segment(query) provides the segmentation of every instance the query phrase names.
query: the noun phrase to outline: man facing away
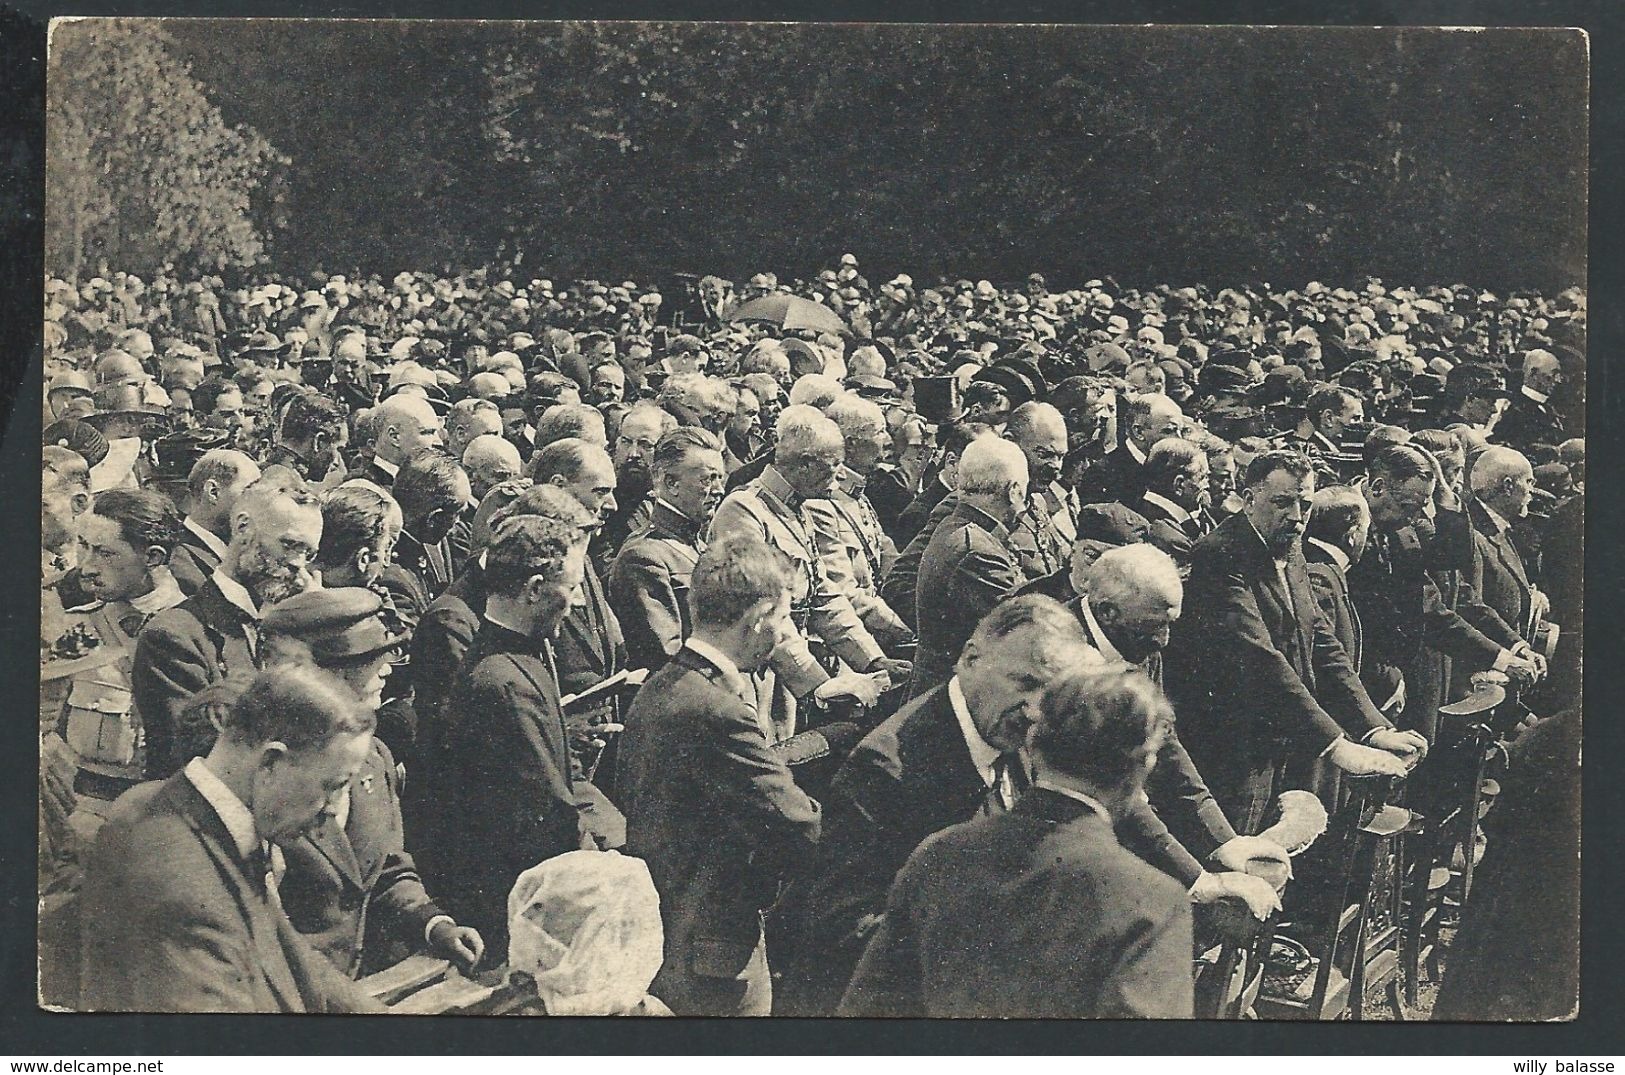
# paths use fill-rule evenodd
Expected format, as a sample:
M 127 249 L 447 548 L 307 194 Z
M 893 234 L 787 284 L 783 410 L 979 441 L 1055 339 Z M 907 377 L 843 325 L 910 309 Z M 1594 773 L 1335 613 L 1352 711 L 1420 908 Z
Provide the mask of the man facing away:
M 747 675 L 762 667 L 789 630 L 789 561 L 759 539 L 742 534 L 722 538 L 701 554 L 692 574 L 693 632 L 665 665 L 651 677 L 626 716 L 618 785 L 627 817 L 628 851 L 647 861 L 665 910 L 665 961 L 651 991 L 680 1015 L 769 1015 L 771 1010 L 771 983 L 762 915 L 776 899 L 779 880 L 815 849 L 821 810 L 796 784 L 787 766 L 770 748 Z
M 958 824 L 926 840 L 909 858 L 892 888 L 884 915 L 843 998 L 838 1014 L 870 1017 L 1189 1018 L 1193 1009 L 1191 912 L 1181 887 L 1117 844 L 1112 821 L 1139 797 L 1173 712 L 1159 691 L 1138 671 L 1092 672 L 1072 669 L 1045 692 L 1027 742 L 1035 780 L 1013 809 Z

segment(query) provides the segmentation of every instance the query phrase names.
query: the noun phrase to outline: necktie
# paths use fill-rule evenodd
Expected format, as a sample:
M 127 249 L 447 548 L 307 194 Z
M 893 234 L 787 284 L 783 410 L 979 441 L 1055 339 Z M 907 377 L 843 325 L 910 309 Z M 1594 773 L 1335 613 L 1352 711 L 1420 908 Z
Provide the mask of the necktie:
M 1025 767 L 1018 752 L 1008 751 L 998 756 L 993 763 L 993 777 L 986 802 L 988 813 L 1006 811 L 1012 807 L 1029 782 Z

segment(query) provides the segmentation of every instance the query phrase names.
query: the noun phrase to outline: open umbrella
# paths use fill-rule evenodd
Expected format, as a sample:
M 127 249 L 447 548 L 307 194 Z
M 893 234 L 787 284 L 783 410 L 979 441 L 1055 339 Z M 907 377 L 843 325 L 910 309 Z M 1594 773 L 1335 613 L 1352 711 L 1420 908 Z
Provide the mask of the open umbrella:
M 727 317 L 727 321 L 758 321 L 771 324 L 785 331 L 806 330 L 847 335 L 851 331 L 837 314 L 827 306 L 803 297 L 781 293 L 776 293 L 750 300 L 735 308 Z

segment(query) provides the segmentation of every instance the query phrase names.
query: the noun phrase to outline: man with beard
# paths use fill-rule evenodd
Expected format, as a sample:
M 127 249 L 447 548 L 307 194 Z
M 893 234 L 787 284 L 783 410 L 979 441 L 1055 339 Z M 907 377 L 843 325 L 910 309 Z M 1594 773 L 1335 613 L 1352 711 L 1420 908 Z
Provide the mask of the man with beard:
M 583 824 L 582 796 L 590 787 L 573 766 L 548 644 L 571 607 L 581 603 L 587 538 L 579 527 L 535 516 L 510 517 L 499 526 L 486 552 L 484 575 L 487 597 L 481 624 L 446 707 L 458 719 L 445 722 L 435 775 L 438 821 L 434 832 L 431 877 L 451 914 L 479 931 L 493 951 L 506 952 L 508 939 L 506 899 L 518 875 L 543 860 L 593 844 Z
M 334 810 L 285 849 L 288 867 L 279 891 L 291 922 L 339 969 L 352 977 L 380 970 L 415 952 L 426 951 L 452 961 L 467 973 L 484 951 L 478 932 L 459 926 L 432 902 L 404 845 L 400 805 L 401 774 L 386 744 L 375 736 L 371 751 Z M 349 686 L 362 706 L 378 709 L 392 660 L 404 640 L 391 632 L 383 616 L 383 600 L 361 586 L 311 590 L 267 608 L 263 624 L 268 666 L 308 663 L 331 673 Z
M 1067 427 L 1059 411 L 1048 403 L 1028 402 L 1011 411 L 1004 435 L 1018 446 L 1027 460 L 1029 477 L 1028 498 L 1023 509 L 1011 524 L 1009 543 L 1027 581 L 1043 577 L 1065 568 L 1076 530 L 1075 496 L 1057 486 L 1067 451 Z
M 617 507 L 595 536 L 591 548 L 593 562 L 605 571 L 628 539 L 648 525 L 652 508 L 650 493 L 652 489 L 651 465 L 653 451 L 663 435 L 678 427 L 675 419 L 653 403 L 635 404 L 622 419 L 612 447 L 612 455 L 617 477 Z
M 1203 535 L 1197 515 L 1210 503 L 1208 455 L 1196 443 L 1178 438 L 1168 438 L 1157 443 L 1147 456 L 1144 472 L 1146 490 L 1139 502 L 1129 505 L 1149 522 L 1148 541 L 1169 555 L 1184 573 L 1188 573 L 1191 553 L 1195 541 Z
M 332 813 L 371 748 L 373 716 L 342 682 L 315 668 L 296 665 L 257 675 L 225 713 L 222 729 L 210 748 L 164 780 L 143 785 L 120 798 L 90 853 L 81 897 L 83 1009 L 95 1011 L 234 1012 L 383 1012 L 383 1008 L 332 967 L 290 924 L 277 891 L 283 850 Z
M 658 669 L 676 652 L 692 626 L 688 600 L 691 574 L 705 544 L 703 534 L 724 492 L 726 473 L 719 443 L 703 430 L 682 426 L 662 436 L 653 452 L 654 498 L 649 528 L 628 540 L 614 560 L 606 582 L 607 598 L 622 628 L 630 667 Z
M 1335 768 L 1358 775 L 1403 776 L 1427 746 L 1419 737 L 1396 731 L 1369 699 L 1348 657 L 1316 603 L 1299 543 L 1314 493 L 1315 476 L 1308 461 L 1295 453 L 1271 450 L 1249 462 L 1242 484 L 1243 512 L 1226 520 L 1194 546 L 1185 606 L 1190 612 L 1177 623 L 1165 662 L 1168 688 L 1186 732 L 1183 738 L 1225 815 L 1243 835 L 1257 835 L 1281 790 L 1288 765 L 1322 756 Z
M 290 469 L 274 466 L 239 496 L 231 509 L 231 537 L 221 563 L 197 592 L 181 604 L 156 615 L 138 635 L 132 670 L 133 700 L 143 719 L 147 750 L 145 773 L 148 779 L 164 779 L 182 768 L 191 758 L 207 753 L 216 733 L 208 707 L 189 706 L 193 696 L 206 687 L 229 680 L 244 681 L 257 670 L 261 609 L 309 588 L 314 581 L 307 568 L 317 554 L 322 532 L 322 510 L 304 482 Z
M 336 401 L 314 390 L 299 390 L 287 403 L 275 430 L 274 441 L 267 455 L 267 465 L 284 465 L 296 471 L 307 481 L 326 486 L 343 479 L 344 474 L 341 453 L 348 443 L 348 430 L 345 411 Z

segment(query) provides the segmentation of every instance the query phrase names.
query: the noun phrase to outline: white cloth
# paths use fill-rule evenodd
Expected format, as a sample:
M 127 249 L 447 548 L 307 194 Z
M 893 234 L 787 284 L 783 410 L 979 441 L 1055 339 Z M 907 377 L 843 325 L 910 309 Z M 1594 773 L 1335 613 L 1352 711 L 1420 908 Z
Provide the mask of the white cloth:
M 1153 491 L 1147 490 L 1144 494 L 1145 500 L 1162 508 L 1170 514 L 1176 522 L 1183 523 L 1191 519 L 1191 513 L 1175 502 Z
M 1340 548 L 1334 545 L 1316 538 L 1305 538 L 1306 541 L 1325 551 L 1333 560 L 1343 572 L 1347 572 L 1350 566 L 1350 560 L 1347 554 Z
M 259 836 L 251 811 L 238 797 L 208 766 L 203 758 L 195 757 L 184 768 L 185 775 L 220 818 L 241 856 L 247 861 L 267 847 L 267 843 Z M 269 859 L 274 881 L 279 882 L 285 871 L 285 862 L 280 848 L 272 843 L 269 847 Z
M 260 619 L 260 612 L 251 594 L 239 583 L 225 574 L 223 569 L 217 568 L 211 577 L 228 601 L 255 620 Z

